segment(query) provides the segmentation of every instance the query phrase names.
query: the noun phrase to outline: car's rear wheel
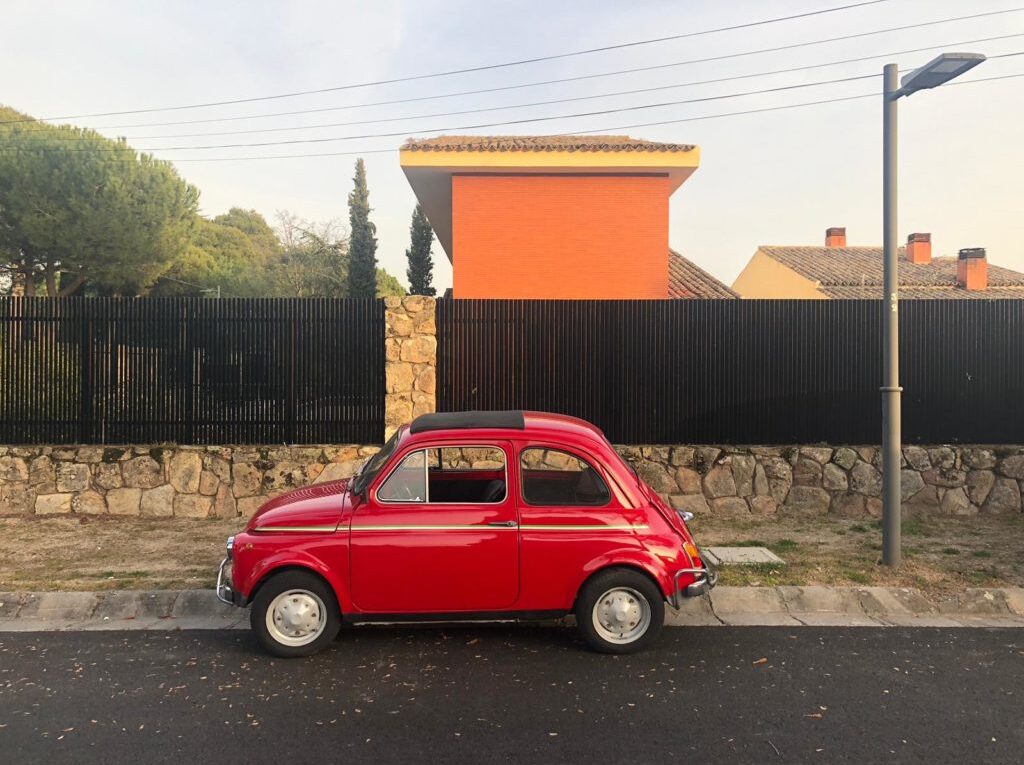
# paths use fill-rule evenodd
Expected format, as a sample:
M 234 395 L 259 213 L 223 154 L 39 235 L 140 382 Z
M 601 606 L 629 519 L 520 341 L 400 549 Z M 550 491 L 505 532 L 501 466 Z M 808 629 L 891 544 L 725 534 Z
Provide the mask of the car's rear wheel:
M 341 615 L 334 593 L 324 581 L 314 574 L 305 571 L 289 570 L 272 576 L 259 590 L 252 604 L 250 620 L 252 629 L 263 648 L 273 655 L 283 658 L 308 656 L 322 650 L 334 640 L 341 626 Z
M 646 575 L 631 569 L 617 568 L 600 572 L 587 581 L 578 594 L 575 611 L 578 628 L 590 647 L 600 652 L 620 654 L 633 653 L 644 649 L 655 640 L 664 623 L 664 606 L 662 592 Z

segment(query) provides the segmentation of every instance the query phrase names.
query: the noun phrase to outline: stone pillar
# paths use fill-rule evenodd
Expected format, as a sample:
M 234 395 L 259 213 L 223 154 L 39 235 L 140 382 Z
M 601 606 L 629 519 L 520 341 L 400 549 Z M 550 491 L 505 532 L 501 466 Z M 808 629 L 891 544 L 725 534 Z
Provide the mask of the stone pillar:
M 385 367 L 386 385 L 385 408 L 385 439 L 390 437 L 397 428 L 421 414 L 436 411 L 436 362 L 437 348 L 434 298 L 422 296 L 385 297 Z

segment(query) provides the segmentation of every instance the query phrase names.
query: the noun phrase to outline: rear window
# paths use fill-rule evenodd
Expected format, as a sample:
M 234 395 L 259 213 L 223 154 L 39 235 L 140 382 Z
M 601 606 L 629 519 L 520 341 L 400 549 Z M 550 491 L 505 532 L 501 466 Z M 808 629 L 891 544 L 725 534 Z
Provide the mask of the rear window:
M 559 450 L 532 447 L 523 450 L 520 457 L 523 500 L 530 505 L 543 506 L 599 506 L 607 504 L 610 499 L 610 493 L 603 479 L 589 463 L 575 455 Z

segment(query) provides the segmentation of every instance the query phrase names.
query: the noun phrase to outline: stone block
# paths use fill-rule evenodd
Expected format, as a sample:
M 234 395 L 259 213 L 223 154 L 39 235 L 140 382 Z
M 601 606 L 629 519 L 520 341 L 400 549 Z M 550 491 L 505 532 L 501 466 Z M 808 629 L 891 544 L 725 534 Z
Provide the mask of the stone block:
M 694 494 L 701 493 L 701 478 L 699 474 L 691 468 L 682 466 L 677 468 L 674 475 L 675 481 L 680 491 L 685 494 Z
M 705 446 L 695 448 L 695 465 L 698 471 L 704 474 L 711 470 L 715 463 L 721 453 L 721 449 L 715 447 Z
M 976 470 L 986 470 L 995 467 L 996 463 L 996 455 L 992 449 L 981 447 L 969 447 L 961 450 L 961 461 L 963 466 L 969 469 Z
M 759 516 L 767 516 L 774 515 L 778 509 L 778 504 L 774 498 L 770 496 L 754 496 L 747 499 L 751 512 Z
M 740 517 L 749 515 L 750 510 L 745 500 L 738 497 L 722 497 L 710 500 L 710 505 L 711 513 L 716 516 L 733 517 Z
M 948 515 L 971 515 L 977 513 L 977 508 L 971 504 L 969 499 L 963 487 L 958 487 L 945 490 L 941 500 L 941 506 L 942 512 Z
M 636 465 L 636 470 L 638 475 L 646 484 L 659 493 L 675 493 L 677 490 L 677 485 L 673 477 L 670 477 L 665 467 L 658 463 L 645 460 Z
M 991 470 L 985 469 L 976 469 L 971 471 L 967 474 L 966 483 L 967 492 L 971 503 L 980 506 L 985 502 L 995 482 L 995 475 Z
M 792 468 L 784 457 L 768 457 L 762 462 L 770 493 L 777 503 L 782 504 L 788 495 L 792 484 Z
M 1024 480 L 1024 455 L 1013 455 L 1004 458 L 1000 464 L 999 471 L 1003 476 L 1020 480 Z
M 249 518 L 267 501 L 267 497 L 244 497 L 237 499 L 237 507 L 238 515 L 244 518 Z
M 202 469 L 202 461 L 198 452 L 189 450 L 179 450 L 171 457 L 168 469 L 169 482 L 177 492 L 185 494 L 193 494 L 198 491 Z
M 851 469 L 857 461 L 858 457 L 857 453 L 852 448 L 846 447 L 841 447 L 835 450 L 832 460 L 838 466 L 845 470 Z
M 385 371 L 385 389 L 387 393 L 406 393 L 412 390 L 415 381 L 415 377 L 412 364 L 404 362 L 396 362 L 386 364 Z
M 931 463 L 934 468 L 945 470 L 952 469 L 957 467 L 957 456 L 955 451 L 951 448 L 947 446 L 933 448 L 928 450 L 929 458 Z
M 247 463 L 235 463 L 233 467 L 233 493 L 236 498 L 255 496 L 262 490 L 263 472 L 253 464 Z
M 695 449 L 692 447 L 679 446 L 681 447 L 673 447 L 670 452 L 670 464 L 677 467 L 691 467 L 694 465 L 695 453 Z
M 35 512 L 36 492 L 25 482 L 12 482 L 10 483 L 0 483 L 0 514 L 23 514 Z
M 953 468 L 933 468 L 933 469 L 921 472 L 921 475 L 925 483 L 945 488 L 952 488 L 964 486 L 966 482 L 966 472 Z
M 869 496 L 881 496 L 881 473 L 872 465 L 865 461 L 856 463 L 850 472 L 850 489 L 856 492 Z
M 125 486 L 131 488 L 153 488 L 164 483 L 164 475 L 162 465 L 150 455 L 134 457 L 121 464 L 121 475 Z
M 146 490 L 142 492 L 140 507 L 140 514 L 149 517 L 171 517 L 173 513 L 173 505 L 175 494 L 174 488 L 169 484 L 165 484 L 156 488 Z
M 1011 478 L 998 477 L 981 508 L 985 514 L 1000 514 L 1019 513 L 1021 509 L 1021 493 L 1017 481 Z
M 199 493 L 208 496 L 212 496 L 216 494 L 220 481 L 214 473 L 207 470 L 203 470 L 200 475 L 199 489 Z
M 704 477 L 703 483 L 705 495 L 710 499 L 725 497 L 736 496 L 736 485 L 730 463 L 715 464 Z
M 29 481 L 29 470 L 25 459 L 15 456 L 5 456 L 0 458 L 0 482 L 14 482 L 18 481 L 25 482 Z
M 670 503 L 674 509 L 690 512 L 696 515 L 707 515 L 711 512 L 707 501 L 702 494 L 691 494 L 687 495 L 670 495 Z
M 926 449 L 918 446 L 907 446 L 903 448 L 903 456 L 909 466 L 915 470 L 920 471 L 930 470 L 932 466 Z
M 216 495 L 213 502 L 212 513 L 215 517 L 222 518 L 232 518 L 237 516 L 237 503 L 232 493 L 229 485 L 222 483 L 218 488 Z
M 45 455 L 41 455 L 30 460 L 28 481 L 36 493 L 44 494 L 56 492 L 56 469 L 50 457 Z M 0 478 L 0 481 L 11 480 Z
M 847 491 L 848 487 L 848 479 L 846 473 L 838 464 L 830 463 L 823 466 L 822 471 L 822 485 L 824 489 L 832 491 Z
M 806 446 L 800 448 L 800 454 L 809 458 L 823 465 L 828 462 L 832 458 L 833 450 L 827 447 L 820 447 Z
M 143 490 L 139 488 L 117 488 L 109 491 L 106 496 L 108 510 L 111 514 L 118 515 L 139 515 L 141 499 Z
M 119 488 L 123 486 L 123 480 L 121 472 L 121 464 L 116 462 L 112 463 L 101 462 L 96 465 L 93 480 L 95 486 L 104 490 Z
M 37 495 L 35 503 L 35 513 L 40 515 L 49 514 L 64 514 L 72 512 L 72 499 L 73 495 L 70 493 L 51 493 L 53 494 Z
M 177 494 L 174 499 L 173 504 L 173 512 L 175 517 L 201 518 L 205 518 L 209 517 L 214 498 L 198 494 Z
M 89 464 L 99 463 L 102 459 L 105 448 L 101 446 L 82 446 L 77 450 L 75 458 L 77 462 Z
M 821 463 L 807 457 L 800 456 L 793 470 L 793 486 L 822 487 L 822 477 L 823 469 Z
M 757 465 L 756 460 L 753 456 L 747 455 L 735 455 L 730 458 L 731 462 L 732 472 L 735 483 L 737 496 L 746 497 L 754 495 L 753 480 L 754 472 Z
M 58 492 L 77 492 L 86 490 L 89 485 L 89 466 L 86 464 L 70 462 L 59 462 L 57 466 L 56 488 Z
M 436 363 L 436 351 L 437 345 L 435 337 L 430 335 L 419 335 L 407 339 L 402 342 L 400 349 L 400 359 L 407 362 L 422 363 Z
M 901 498 L 904 503 L 918 493 L 925 485 L 920 473 L 913 469 L 905 468 L 901 472 Z
M 422 392 L 433 395 L 436 393 L 436 373 L 435 366 L 425 365 L 417 372 L 414 387 L 415 389 Z
M 106 502 L 103 496 L 96 492 L 91 490 L 82 492 L 74 496 L 72 502 L 72 511 L 79 514 L 103 514 L 107 512 Z

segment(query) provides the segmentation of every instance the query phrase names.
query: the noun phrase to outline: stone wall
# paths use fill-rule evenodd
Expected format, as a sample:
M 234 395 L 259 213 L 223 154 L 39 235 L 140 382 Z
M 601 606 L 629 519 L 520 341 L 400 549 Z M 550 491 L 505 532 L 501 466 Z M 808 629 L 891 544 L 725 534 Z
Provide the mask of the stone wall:
M 640 476 L 674 506 L 698 514 L 771 516 L 775 514 L 835 515 L 847 517 L 879 517 L 882 512 L 880 450 L 873 446 L 847 447 L 619 446 L 618 451 L 633 464 Z M 903 449 L 902 494 L 905 512 L 959 515 L 1021 513 L 1024 488 L 1024 446 L 908 446 Z
M 200 518 L 250 516 L 264 501 L 291 488 L 348 477 L 379 447 L 354 445 L 257 447 L 249 446 L 160 446 L 48 446 L 0 447 L 0 514 L 97 514 Z M 640 476 L 674 506 L 697 514 L 770 516 L 791 514 L 878 517 L 881 513 L 880 453 L 877 447 L 846 447 L 618 446 L 618 451 L 633 464 Z M 903 494 L 905 511 L 949 515 L 1021 513 L 1024 488 L 1024 446 L 909 446 L 904 449 Z
M 421 414 L 435 411 L 436 394 L 436 340 L 435 299 L 421 296 L 385 297 L 385 372 L 386 386 L 385 409 L 385 439 L 390 437 L 395 430 Z
M 163 446 L 156 446 L 0 447 L 0 514 L 104 514 L 128 516 L 210 518 L 250 517 L 264 501 L 292 488 L 351 476 L 364 460 L 380 447 L 352 445 L 272 447 L 232 446 Z

